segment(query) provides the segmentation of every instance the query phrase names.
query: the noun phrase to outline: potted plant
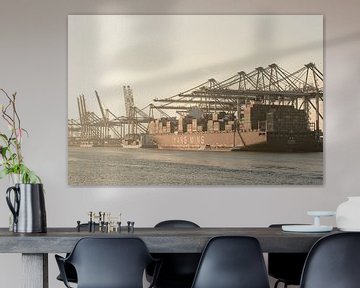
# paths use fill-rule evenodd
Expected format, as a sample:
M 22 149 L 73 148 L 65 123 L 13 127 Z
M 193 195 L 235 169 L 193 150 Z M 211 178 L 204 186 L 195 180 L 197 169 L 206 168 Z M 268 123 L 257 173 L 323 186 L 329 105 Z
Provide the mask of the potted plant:
M 14 185 L 8 188 L 6 194 L 6 200 L 13 216 L 13 232 L 46 232 L 46 220 L 45 203 L 42 183 L 40 177 L 38 176 L 24 164 L 24 160 L 22 155 L 21 148 L 23 136 L 28 134 L 26 130 L 22 128 L 20 119 L 16 107 L 16 92 L 10 96 L 5 90 L 0 89 L 0 91 L 5 97 L 5 104 L 0 105 L 1 109 L 1 115 L 9 129 L 8 134 L 0 132 L 0 168 L 0 179 L 9 175 L 12 180 Z
M 28 136 L 28 132 L 25 129 L 21 127 L 21 122 L 16 107 L 16 93 L 10 96 L 7 92 L 0 88 L 0 90 L 6 97 L 7 101 L 6 105 L 0 105 L 2 116 L 9 128 L 9 134 L 1 133 L 0 134 L 1 141 L 0 146 L 1 161 L 0 180 L 8 175 L 14 179 L 14 183 L 41 183 L 41 179 L 31 170 L 24 164 L 21 148 L 22 141 L 24 134 Z M 17 177 L 14 175 L 20 175 Z

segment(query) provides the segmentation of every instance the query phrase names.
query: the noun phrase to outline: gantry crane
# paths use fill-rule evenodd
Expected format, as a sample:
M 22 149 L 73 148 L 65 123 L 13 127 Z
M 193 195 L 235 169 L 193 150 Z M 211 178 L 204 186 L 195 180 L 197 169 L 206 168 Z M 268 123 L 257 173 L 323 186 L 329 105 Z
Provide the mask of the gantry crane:
M 235 75 L 220 82 L 212 78 L 205 82 L 192 88 L 171 97 L 160 99 L 154 99 L 155 102 L 160 102 L 165 103 L 160 105 L 153 105 L 152 108 L 161 110 L 172 109 L 183 111 L 195 106 L 199 107 L 204 111 L 210 113 L 221 111 L 225 111 L 229 113 L 237 113 L 238 119 L 240 119 L 241 107 L 247 103 L 255 103 L 285 105 L 291 105 L 298 109 L 304 109 L 309 116 L 311 112 L 315 112 L 315 130 L 320 131 L 320 120 L 323 120 L 320 104 L 323 100 L 323 73 L 312 63 L 310 63 L 292 73 L 290 73 L 276 64 L 272 64 L 265 68 L 259 67 L 248 73 L 243 71 L 239 72 Z
M 87 110 L 85 96 L 81 94 L 77 99 L 77 103 L 79 116 L 79 120 L 69 119 L 68 124 L 69 138 L 85 141 L 92 141 L 98 145 L 103 145 L 111 136 L 120 143 L 126 138 L 130 139 L 147 132 L 147 124 L 154 119 L 154 111 L 159 112 L 161 117 L 170 118 L 166 110 L 175 110 L 180 114 L 184 114 L 192 108 L 196 107 L 207 113 L 215 113 L 221 111 L 237 114 L 237 120 L 242 112 L 242 107 L 248 103 L 256 103 L 282 105 L 291 105 L 298 109 L 303 109 L 310 119 L 310 114 L 315 115 L 315 130 L 320 131 L 323 118 L 322 108 L 323 96 L 323 74 L 314 63 L 310 63 L 291 73 L 275 64 L 271 64 L 265 68 L 259 67 L 248 73 L 242 71 L 237 73 L 233 76 L 222 81 L 218 81 L 213 78 L 173 96 L 160 99 L 154 99 L 155 104 L 151 103 L 142 109 L 135 107 L 133 91 L 129 85 L 124 85 L 123 90 L 126 116 L 118 116 L 109 110 L 104 108 L 97 91 L 94 92 L 100 109 L 101 117 L 94 113 Z

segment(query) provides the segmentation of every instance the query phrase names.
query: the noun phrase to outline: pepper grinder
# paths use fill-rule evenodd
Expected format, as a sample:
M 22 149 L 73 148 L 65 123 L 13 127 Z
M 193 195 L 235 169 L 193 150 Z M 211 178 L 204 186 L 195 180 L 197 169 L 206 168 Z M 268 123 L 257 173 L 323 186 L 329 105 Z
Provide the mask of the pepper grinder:
M 77 232 L 80 232 L 80 225 L 81 221 L 78 220 L 77 223 Z

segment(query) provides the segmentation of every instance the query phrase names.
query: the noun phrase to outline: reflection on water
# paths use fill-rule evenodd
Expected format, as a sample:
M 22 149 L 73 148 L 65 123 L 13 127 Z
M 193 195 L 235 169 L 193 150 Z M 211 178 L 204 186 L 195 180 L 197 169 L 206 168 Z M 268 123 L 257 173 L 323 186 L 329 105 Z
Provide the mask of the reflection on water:
M 177 151 L 169 151 L 153 149 L 94 148 L 81 148 L 69 147 L 68 164 L 68 181 L 70 185 L 164 185 L 279 185 L 285 184 L 290 185 L 321 185 L 323 181 L 323 153 L 271 153 L 249 152 Z

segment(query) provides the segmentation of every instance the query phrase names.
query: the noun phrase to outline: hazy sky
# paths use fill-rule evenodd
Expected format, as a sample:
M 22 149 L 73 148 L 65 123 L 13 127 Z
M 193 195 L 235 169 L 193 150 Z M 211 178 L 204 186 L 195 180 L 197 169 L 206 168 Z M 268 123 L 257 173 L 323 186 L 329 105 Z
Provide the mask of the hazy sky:
M 220 81 L 233 76 L 239 71 L 251 72 L 257 67 L 275 63 L 289 71 L 294 71 L 310 62 L 315 62 L 318 68 L 323 72 L 323 15 L 317 15 L 112 15 L 70 15 L 68 19 L 68 102 L 69 118 L 78 118 L 76 97 L 83 93 L 86 98 L 88 110 L 100 113 L 95 97 L 94 89 L 98 91 L 104 105 L 117 115 L 125 115 L 124 100 L 122 90 L 122 85 L 130 85 L 133 89 L 135 105 L 141 108 L 151 103 L 154 98 L 163 98 L 172 96 L 213 78 Z

